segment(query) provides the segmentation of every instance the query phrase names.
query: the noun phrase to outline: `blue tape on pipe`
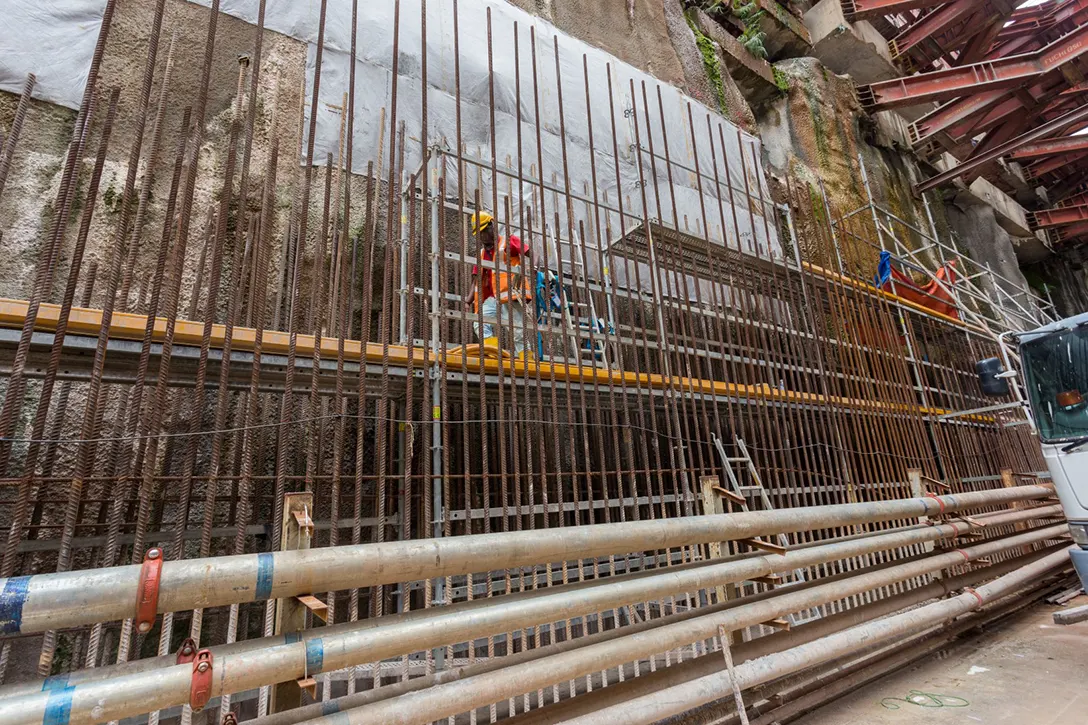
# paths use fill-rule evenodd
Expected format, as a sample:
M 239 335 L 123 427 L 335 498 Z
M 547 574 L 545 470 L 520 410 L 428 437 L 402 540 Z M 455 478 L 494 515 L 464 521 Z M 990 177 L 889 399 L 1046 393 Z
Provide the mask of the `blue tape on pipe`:
M 332 700 L 322 702 L 322 715 L 326 716 L 340 712 L 340 707 L 338 703 Z
M 307 674 L 312 676 L 314 674 L 320 673 L 323 665 L 323 640 L 320 638 L 311 639 L 306 642 L 306 652 Z
M 22 610 L 28 595 L 28 588 L 30 576 L 8 578 L 6 581 L 4 587 L 0 594 L 0 634 L 15 634 L 21 631 Z
M 266 600 L 270 598 L 273 580 L 274 561 L 272 553 L 260 553 L 258 556 L 258 568 L 254 601 Z
M 69 672 L 48 677 L 43 681 L 42 692 L 57 690 L 66 688 L 68 686 L 69 676 Z
M 283 635 L 285 644 L 293 644 L 301 641 L 302 637 L 301 632 L 290 632 Z
M 73 694 L 76 686 L 68 686 L 63 688 L 51 691 L 50 695 L 47 701 L 43 718 L 43 725 L 68 725 L 70 718 Z

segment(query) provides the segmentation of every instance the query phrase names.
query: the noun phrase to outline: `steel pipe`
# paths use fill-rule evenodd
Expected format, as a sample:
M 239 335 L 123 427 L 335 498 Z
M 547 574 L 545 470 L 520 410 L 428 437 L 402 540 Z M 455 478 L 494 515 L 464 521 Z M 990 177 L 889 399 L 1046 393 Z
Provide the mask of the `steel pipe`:
M 594 582 L 521 596 L 472 602 L 454 607 L 425 610 L 395 617 L 392 624 L 364 622 L 313 630 L 301 641 L 278 643 L 214 658 L 213 696 L 329 671 L 410 651 L 479 636 L 497 628 L 507 629 L 528 621 L 549 621 L 605 606 L 599 602 L 622 603 L 644 599 L 636 585 L 661 586 L 655 579 L 669 580 L 673 592 L 713 585 L 714 580 L 702 578 L 703 570 L 716 567 L 700 566 L 658 576 L 642 576 L 640 581 L 609 583 L 594 586 Z M 118 719 L 188 702 L 192 672 L 191 666 L 180 665 L 84 683 L 19 697 L 6 697 L 0 705 L 0 725 L 40 722 L 58 697 L 64 697 L 72 725 Z M 790 593 L 735 610 L 774 611 L 742 626 L 746 626 L 882 585 L 1015 547 L 1064 535 L 1065 526 L 1056 525 L 901 565 L 867 575 Z M 662 627 L 661 631 L 716 628 L 711 616 Z M 902 535 L 871 537 L 891 546 L 904 546 Z M 785 569 L 797 568 L 799 558 L 789 559 L 791 553 L 778 557 Z M 809 555 L 808 562 L 819 562 L 810 552 L 823 547 L 795 553 Z M 622 639 L 655 638 L 653 632 Z M 812 600 L 816 602 L 795 606 L 795 600 Z M 847 542 L 854 549 L 867 541 Z M 699 579 L 675 579 L 693 573 Z M 564 598 L 574 603 L 569 606 L 555 600 Z M 704 638 L 701 634 L 684 643 Z M 503 600 L 513 601 L 513 609 Z M 577 654 L 578 650 L 557 657 Z
M 739 663 L 794 647 L 876 619 L 1006 574 L 1058 550 L 1065 551 L 1066 543 L 951 577 L 938 578 L 925 585 L 786 630 L 733 645 L 732 652 L 735 662 Z M 562 700 L 520 715 L 516 721 L 520 725 L 541 725 L 558 722 L 624 702 L 631 698 L 662 690 L 725 669 L 725 664 L 721 657 L 711 656 L 691 659 L 640 677 L 628 679 L 575 697 Z M 256 721 L 251 725 L 290 725 L 325 714 L 323 703 L 297 709 L 311 713 L 303 717 L 291 717 L 297 711 L 289 711 Z M 339 710 L 379 700 L 400 692 L 383 695 L 383 691 L 396 689 L 396 685 L 363 692 L 372 696 L 364 701 L 353 702 L 344 698 L 334 699 L 331 706 Z M 629 628 L 624 627 L 607 633 L 622 636 Z M 515 662 L 502 661 L 490 667 L 489 671 Z M 738 606 L 736 602 L 731 602 L 723 609 Z M 656 625 L 664 624 L 664 620 L 651 620 Z M 416 683 L 425 678 L 418 678 L 409 682 Z M 739 606 L 748 603 L 741 599 Z M 423 689 L 417 685 L 413 690 Z
M 530 594 L 513 594 L 502 598 L 501 607 L 490 613 L 492 623 L 506 617 L 507 626 L 514 627 L 516 622 L 538 623 L 521 608 L 523 600 L 531 596 L 532 610 L 557 617 L 560 610 L 582 614 L 595 611 L 594 606 L 603 608 L 629 594 L 632 588 L 650 587 L 654 591 L 673 589 L 667 593 L 688 590 L 716 577 L 742 578 L 747 575 L 765 575 L 844 557 L 930 541 L 964 532 L 970 528 L 966 521 L 942 525 L 920 525 L 898 530 L 803 547 L 788 553 L 786 557 L 758 554 L 726 561 L 704 562 L 671 568 L 667 571 L 651 570 L 620 577 L 601 579 L 559 589 L 540 590 Z M 453 643 L 460 641 L 454 636 L 462 618 L 480 608 L 490 608 L 495 600 L 478 600 L 473 604 L 463 603 L 409 615 L 418 627 L 426 623 Z M 82 670 L 64 675 L 64 683 L 68 686 L 160 669 L 175 664 L 174 656 L 168 655 L 105 667 Z M 976 520 L 989 528 L 1060 515 L 1060 505 L 980 515 Z M 327 637 L 334 632 L 360 632 L 381 626 L 397 626 L 405 620 L 397 616 L 311 630 L 301 637 Z M 282 635 L 238 642 L 210 648 L 216 658 L 288 643 L 288 638 Z M 22 696 L 42 691 L 44 682 L 25 682 L 0 687 L 0 698 Z M 670 582 L 644 581 L 675 574 L 684 576 Z M 406 650 L 407 646 L 394 635 L 398 655 Z M 583 599 L 571 600 L 571 591 L 582 595 Z M 420 647 L 433 646 L 429 640 Z
M 947 621 L 977 609 L 988 603 L 1013 594 L 1050 570 L 1068 563 L 1068 553 L 1063 549 L 992 582 L 954 597 L 858 627 L 852 628 L 795 648 L 756 659 L 735 668 L 736 683 L 742 690 L 850 653 L 862 642 L 869 644 L 889 641 Z M 684 712 L 698 705 L 716 700 L 733 686 L 728 672 L 718 672 L 647 696 L 632 698 L 619 707 L 611 707 L 564 722 L 580 725 L 636 725 L 653 723 L 663 718 Z
M 721 602 L 702 609 L 693 609 L 664 618 L 652 619 L 570 640 L 566 640 L 457 668 L 444 670 L 435 673 L 274 714 L 252 721 L 250 725 L 291 725 L 335 711 L 357 707 L 442 683 L 492 671 L 503 667 L 627 635 L 673 622 L 737 607 L 775 596 L 774 590 L 741 599 Z M 822 618 L 802 626 L 746 642 L 734 648 L 735 657 L 740 661 L 784 649 L 899 610 L 1009 572 L 1039 555 L 1034 554 L 996 564 L 955 577 L 938 579 L 926 585 L 850 610 Z M 644 693 L 656 678 L 692 667 L 703 667 L 687 677 L 687 680 L 725 666 L 714 657 L 709 670 L 707 658 L 700 658 L 659 670 L 654 676 L 638 678 L 636 688 Z M 622 683 L 594 691 L 590 697 L 614 697 L 616 692 L 624 687 Z M 20 694 L 28 694 L 37 690 L 33 683 L 28 683 Z M 800 586 L 817 586 L 820 582 L 809 582 Z M 670 682 L 662 682 L 657 689 L 669 686 Z M 0 687 L 0 698 L 8 693 Z M 535 712 L 551 712 L 549 707 Z M 1036 514 L 1042 514 L 1044 509 L 1037 509 Z
M 470 573 L 637 551 L 674 548 L 712 542 L 924 516 L 1050 496 L 1054 489 L 1047 484 L 932 497 L 595 525 L 572 528 L 561 536 L 544 529 L 434 539 L 398 541 L 318 549 L 171 561 L 163 563 L 158 602 L 158 613 L 217 606 Z M 0 579 L 0 634 L 29 633 L 123 619 L 134 615 L 141 566 L 128 566 Z
M 905 642 L 877 645 L 881 650 L 867 659 L 850 664 L 849 671 L 839 668 L 829 677 L 787 694 L 787 702 L 753 720 L 750 725 L 773 725 L 781 721 L 788 721 L 799 713 L 807 712 L 901 669 L 954 643 L 959 637 L 973 629 L 980 629 L 1016 614 L 1032 606 L 1055 588 L 1052 583 L 1023 591 L 1019 596 L 1006 597 L 970 615 L 963 616 L 921 634 Z M 734 718 L 718 725 L 734 725 Z M 783 679 L 770 683 L 773 688 Z
M 358 725 L 362 723 L 425 723 L 574 678 L 716 636 L 719 624 L 734 630 L 768 621 L 778 617 L 927 573 L 1026 543 L 1061 536 L 1063 527 L 1055 526 L 998 541 L 986 543 L 801 591 L 789 591 L 773 598 L 733 609 L 659 627 L 652 630 L 559 654 L 412 693 L 341 713 L 335 725 Z M 333 725 L 326 718 L 305 721 L 310 725 Z

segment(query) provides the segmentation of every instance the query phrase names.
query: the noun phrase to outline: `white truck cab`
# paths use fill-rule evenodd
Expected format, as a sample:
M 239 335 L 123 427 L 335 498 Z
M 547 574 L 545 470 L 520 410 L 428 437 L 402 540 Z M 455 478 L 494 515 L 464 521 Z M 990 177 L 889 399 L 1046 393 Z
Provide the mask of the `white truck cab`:
M 1071 550 L 1071 557 L 1084 587 L 1088 590 L 1088 312 L 1055 322 L 1017 336 L 1023 369 L 1023 386 L 1048 468 L 1068 521 L 1072 537 L 1078 548 Z

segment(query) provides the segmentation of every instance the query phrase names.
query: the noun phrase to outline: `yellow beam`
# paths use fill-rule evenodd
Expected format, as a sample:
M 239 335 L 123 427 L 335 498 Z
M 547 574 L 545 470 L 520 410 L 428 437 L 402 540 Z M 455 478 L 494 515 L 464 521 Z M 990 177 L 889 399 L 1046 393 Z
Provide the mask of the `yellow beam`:
M 422 348 L 411 349 L 401 345 L 388 345 L 389 362 L 396 366 L 419 365 L 441 364 L 446 368 L 490 375 L 519 376 L 540 374 L 542 379 L 602 386 L 660 389 L 672 388 L 682 393 L 695 392 L 714 396 L 748 398 L 787 403 L 843 407 L 889 413 L 913 413 L 938 416 L 950 410 L 818 394 L 774 388 L 768 385 L 744 385 L 722 381 L 675 376 L 668 378 L 661 375 L 555 363 L 478 357 L 451 350 L 443 357 L 433 351 L 426 355 Z M 108 336 L 113 339 L 142 341 L 147 323 L 147 316 L 131 313 L 113 313 Z M 67 327 L 68 333 L 97 336 L 103 321 L 103 310 L 72 307 Z M 30 306 L 27 301 L 0 298 L 0 327 L 22 329 Z M 200 346 L 203 334 L 203 323 L 178 318 L 175 323 L 174 344 Z M 287 354 L 291 337 L 285 331 L 263 330 L 262 353 Z M 54 332 L 59 322 L 60 308 L 54 304 L 41 304 L 34 326 L 35 331 Z M 256 329 L 235 326 L 232 335 L 232 349 L 236 351 L 254 351 Z M 314 335 L 298 334 L 294 350 L 300 358 L 311 358 L 315 342 Z M 345 361 L 362 362 L 362 342 L 357 340 L 344 340 Z M 337 357 L 338 340 L 334 337 L 322 337 L 320 353 L 325 360 Z M 383 345 L 369 342 L 366 347 L 365 363 L 382 364 Z M 166 335 L 167 319 L 155 318 L 152 342 L 164 342 Z M 210 343 L 213 348 L 223 347 L 225 329 L 223 325 L 212 325 Z M 992 422 L 993 418 L 973 416 L 969 420 Z

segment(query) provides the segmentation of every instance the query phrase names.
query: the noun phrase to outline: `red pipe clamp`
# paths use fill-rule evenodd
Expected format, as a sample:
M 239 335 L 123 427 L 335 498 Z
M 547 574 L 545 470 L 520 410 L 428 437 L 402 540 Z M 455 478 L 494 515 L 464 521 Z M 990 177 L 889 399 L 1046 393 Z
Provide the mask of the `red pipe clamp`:
M 156 618 L 163 560 L 163 553 L 161 549 L 154 547 L 146 552 L 140 573 L 137 596 L 135 622 L 138 632 L 144 635 L 150 631 Z
M 212 671 L 213 655 L 209 649 L 203 649 L 196 653 L 193 665 L 190 694 L 190 706 L 195 713 L 202 710 L 207 704 L 211 698 L 212 686 Z

